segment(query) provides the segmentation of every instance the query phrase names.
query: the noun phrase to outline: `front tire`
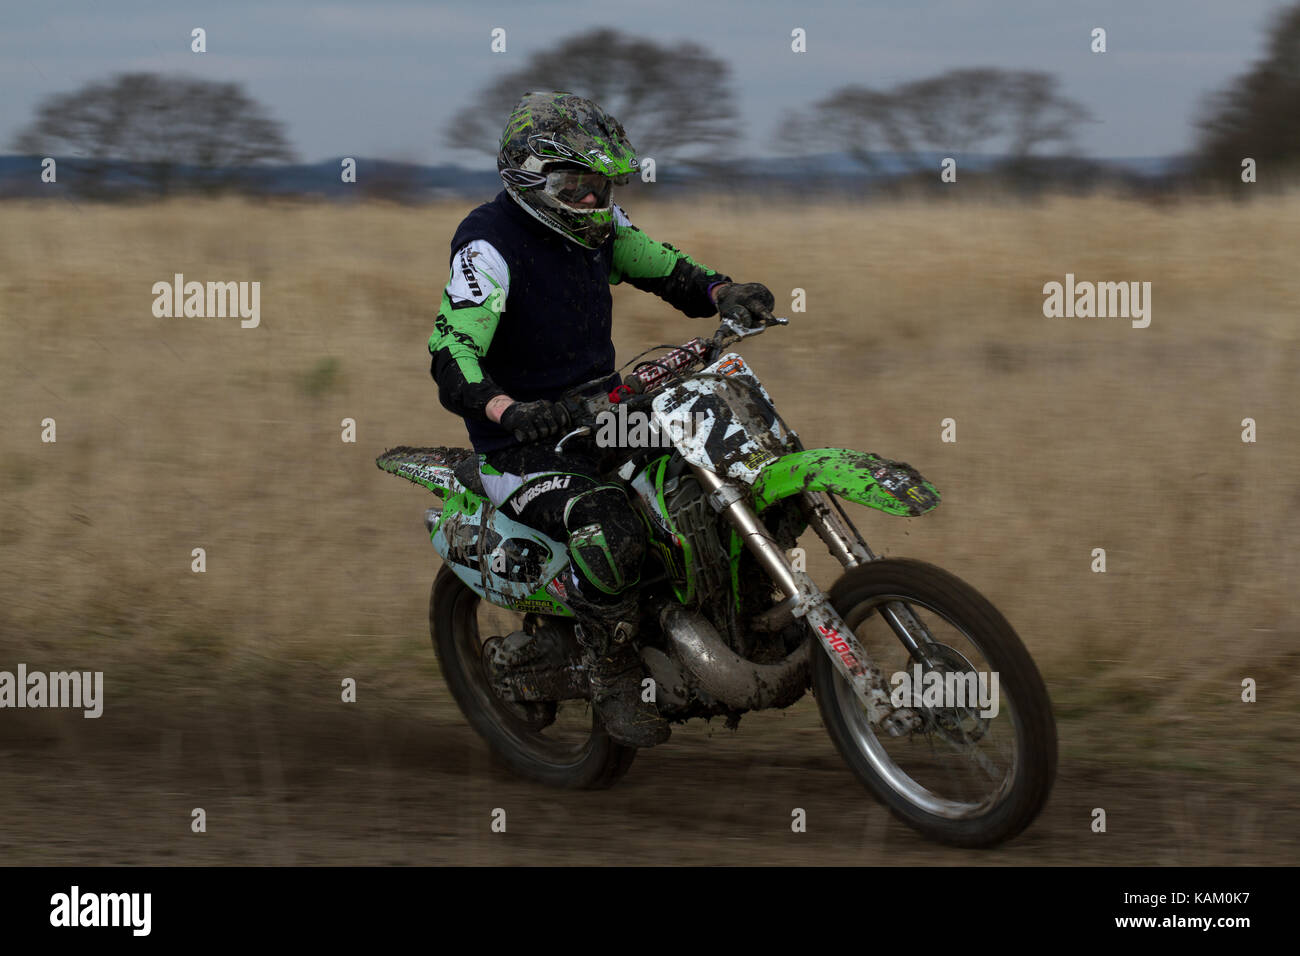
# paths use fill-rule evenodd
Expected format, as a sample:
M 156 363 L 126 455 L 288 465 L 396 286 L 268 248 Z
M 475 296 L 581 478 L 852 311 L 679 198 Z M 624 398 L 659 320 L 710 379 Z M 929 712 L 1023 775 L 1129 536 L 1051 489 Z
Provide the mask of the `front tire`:
M 591 709 L 589 733 L 585 728 L 585 715 L 579 715 L 576 731 L 571 721 L 565 734 L 557 724 L 544 731 L 533 730 L 492 688 L 482 661 L 482 643 L 497 633 L 481 633 L 480 614 L 488 610 L 502 620 L 509 613 L 486 603 L 444 564 L 435 578 L 430 601 L 430 626 L 432 642 L 444 678 L 462 713 L 494 753 L 515 773 L 550 786 L 571 789 L 603 789 L 611 786 L 629 769 L 637 749 L 622 746 L 610 738 Z M 506 630 L 499 623 L 494 630 Z M 559 706 L 580 706 L 566 702 Z
M 908 736 L 892 738 L 873 729 L 852 690 L 821 647 L 813 652 L 813 687 L 822 719 L 839 752 L 859 780 L 900 820 L 938 842 L 967 847 L 989 847 L 1013 838 L 1032 822 L 1045 804 L 1056 774 L 1057 733 L 1046 688 L 1034 662 L 1011 626 L 990 602 L 964 581 L 936 566 L 910 559 L 881 559 L 848 570 L 830 591 L 831 603 L 889 680 L 894 673 L 958 673 L 987 671 L 990 689 L 997 674 L 1000 704 L 996 716 L 983 716 L 993 708 L 919 707 L 926 725 Z M 922 664 L 914 659 L 875 609 L 891 601 L 907 602 L 933 635 L 944 625 Z M 997 765 L 1007 752 L 1005 769 Z

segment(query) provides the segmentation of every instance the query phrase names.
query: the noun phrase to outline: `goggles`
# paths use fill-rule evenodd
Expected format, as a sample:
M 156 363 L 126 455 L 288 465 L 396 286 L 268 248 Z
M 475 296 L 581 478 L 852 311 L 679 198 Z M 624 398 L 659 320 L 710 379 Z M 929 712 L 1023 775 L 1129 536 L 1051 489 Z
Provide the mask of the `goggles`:
M 557 201 L 577 209 L 598 209 L 610 207 L 613 182 L 604 174 L 587 171 L 555 170 L 546 174 L 545 192 Z M 594 196 L 594 202 L 587 199 Z

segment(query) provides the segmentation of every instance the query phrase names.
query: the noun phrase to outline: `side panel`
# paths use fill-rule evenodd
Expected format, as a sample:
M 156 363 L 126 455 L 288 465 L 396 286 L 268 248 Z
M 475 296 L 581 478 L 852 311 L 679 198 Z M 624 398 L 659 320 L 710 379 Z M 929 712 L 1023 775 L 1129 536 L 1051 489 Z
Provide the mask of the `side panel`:
M 885 459 L 873 454 L 841 449 L 826 448 L 806 450 L 786 455 L 766 465 L 754 485 L 755 506 L 760 512 L 776 501 L 804 491 L 825 491 L 893 515 L 917 516 L 932 510 L 940 503 L 940 492 L 908 464 Z
M 668 511 L 665 499 L 665 472 L 670 456 L 663 456 L 648 463 L 630 482 L 649 530 L 649 542 L 663 561 L 676 595 L 685 604 L 693 598 L 694 584 L 691 573 L 692 561 L 689 541 L 679 534 Z
M 565 546 L 501 513 L 487 500 L 467 492 L 450 498 L 431 535 L 431 540 L 438 553 L 463 582 L 491 603 L 517 611 L 572 616 L 565 603 L 566 591 L 562 574 L 569 564 Z

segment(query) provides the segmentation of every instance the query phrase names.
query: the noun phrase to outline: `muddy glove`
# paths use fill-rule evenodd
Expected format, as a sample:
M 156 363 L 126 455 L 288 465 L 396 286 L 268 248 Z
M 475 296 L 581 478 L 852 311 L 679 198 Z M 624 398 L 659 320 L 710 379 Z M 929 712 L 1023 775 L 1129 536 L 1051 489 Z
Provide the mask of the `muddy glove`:
M 557 434 L 569 425 L 570 421 L 568 414 L 562 405 L 546 400 L 528 402 L 516 402 L 508 407 L 500 419 L 500 425 L 512 433 L 519 442 L 537 441 Z
M 754 328 L 774 321 L 772 310 L 775 304 L 773 295 L 764 285 L 757 283 L 733 283 L 726 286 L 719 292 L 716 302 L 719 314 L 724 319 L 731 319 L 743 328 Z

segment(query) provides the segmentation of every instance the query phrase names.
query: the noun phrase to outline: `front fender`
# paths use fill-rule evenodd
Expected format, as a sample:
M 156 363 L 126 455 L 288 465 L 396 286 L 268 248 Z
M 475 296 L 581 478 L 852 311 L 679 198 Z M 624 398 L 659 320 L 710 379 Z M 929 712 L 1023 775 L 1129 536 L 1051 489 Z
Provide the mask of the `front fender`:
M 804 491 L 824 491 L 893 515 L 918 516 L 936 508 L 940 500 L 939 491 L 908 464 L 889 460 L 873 454 L 843 449 L 824 448 L 805 450 L 780 457 L 766 465 L 752 486 L 756 509 L 760 512 L 777 501 Z

